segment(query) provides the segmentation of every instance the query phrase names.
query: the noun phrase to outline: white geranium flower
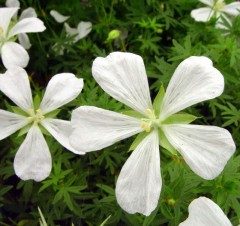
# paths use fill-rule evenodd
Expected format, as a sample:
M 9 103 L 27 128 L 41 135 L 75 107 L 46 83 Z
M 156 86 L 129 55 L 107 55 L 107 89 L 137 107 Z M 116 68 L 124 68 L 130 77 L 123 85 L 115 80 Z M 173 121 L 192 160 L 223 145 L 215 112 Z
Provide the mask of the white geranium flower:
M 231 135 L 227 130 L 213 126 L 188 125 L 179 119 L 185 114 L 175 114 L 180 111 L 199 102 L 217 97 L 223 92 L 224 84 L 223 77 L 219 71 L 213 67 L 211 60 L 205 57 L 191 57 L 183 61 L 178 67 L 173 75 L 161 104 L 158 94 L 152 106 L 144 63 L 140 56 L 130 53 L 114 52 L 105 58 L 99 57 L 94 60 L 92 70 L 93 76 L 101 87 L 114 98 L 138 112 L 139 117 L 134 117 L 90 106 L 82 106 L 73 111 L 71 123 L 74 129 L 69 141 L 78 151 L 87 152 L 99 150 L 138 133 L 143 132 L 137 137 L 141 140 L 123 167 L 118 178 L 116 186 L 116 194 L 117 200 L 121 207 L 129 213 L 140 213 L 148 215 L 156 208 L 159 199 L 162 183 L 160 167 L 159 144 L 169 149 L 169 142 L 183 157 L 191 169 L 198 175 L 206 179 L 213 179 L 220 174 L 228 160 L 234 152 L 235 146 Z
M 229 4 L 225 4 L 224 0 L 198 0 L 201 2 L 207 5 L 207 7 L 205 7 L 194 10 L 191 11 L 191 16 L 197 21 L 205 22 L 209 21 L 214 15 L 217 19 L 218 18 L 216 26 L 217 27 L 221 28 L 223 25 L 224 27 L 223 22 L 221 18 L 222 17 L 226 20 L 227 20 L 230 25 L 232 23 L 228 17 L 229 16 L 235 16 L 239 15 L 240 11 L 240 2 L 234 2 Z
M 36 10 L 31 7 L 26 8 L 28 9 L 23 10 L 21 14 L 20 13 L 19 21 L 23 20 L 21 19 L 29 18 L 34 17 L 32 18 L 37 18 Z M 17 36 L 20 44 L 26 49 L 29 49 L 31 46 L 31 44 L 27 34 L 25 33 L 19 33 Z M 6 4 L 7 7 L 20 7 L 20 2 L 17 0 L 7 0 L 5 4 Z M 14 16 L 11 18 L 14 19 L 16 23 L 17 21 L 17 11 Z
M 58 23 L 62 23 L 66 21 L 70 16 L 65 16 L 59 13 L 59 12 L 55 10 L 51 10 L 50 13 L 50 14 Z
M 72 129 L 69 121 L 51 118 L 51 112 L 71 101 L 78 96 L 82 89 L 84 80 L 76 78 L 74 74 L 66 73 L 58 74 L 52 77 L 47 87 L 42 101 L 37 109 L 34 108 L 28 75 L 25 70 L 19 67 L 13 67 L 8 69 L 5 74 L 0 74 L 0 90 L 8 97 L 19 107 L 22 109 L 22 114 L 12 113 L 4 110 L 0 110 L 0 140 L 4 139 L 18 130 L 24 127 L 29 130 L 25 139 L 16 154 L 14 161 L 14 169 L 17 176 L 24 180 L 32 179 L 36 181 L 40 181 L 46 178 L 50 173 L 52 165 L 51 157 L 48 146 L 41 132 L 41 127 L 44 127 L 58 142 L 69 150 L 77 154 L 85 154 L 73 148 L 69 143 L 68 137 L 72 131 Z
M 85 37 L 91 32 L 92 24 L 91 22 L 83 22 L 83 21 L 78 24 L 77 28 L 72 28 L 66 23 L 64 23 L 65 28 L 68 35 L 71 36 L 75 36 L 73 40 L 73 43 L 75 43 L 81 39 L 83 39 Z
M 9 8 L 5 8 L 0 8 L 0 52 L 4 66 L 7 68 L 14 66 L 26 67 L 29 61 L 29 56 L 26 50 L 22 46 L 15 42 L 15 36 L 21 34 L 21 37 L 18 39 L 22 39 L 21 42 L 26 42 L 26 47 L 29 40 L 24 33 L 35 32 L 41 32 L 46 29 L 43 23 L 40 19 L 33 17 L 24 18 L 20 18 L 19 22 L 13 25 L 11 22 L 11 18 L 17 13 L 18 9 L 17 7 Z M 30 8 L 29 11 L 33 11 Z M 28 11 L 25 13 L 28 14 Z
M 226 216 L 219 206 L 211 200 L 205 197 L 200 197 L 194 200 L 193 200 L 189 206 L 189 217 L 183 222 L 178 226 L 232 226 L 231 222 L 230 221 Z
M 91 31 L 92 27 L 92 23 L 90 22 L 86 22 L 82 21 L 81 23 L 80 21 L 77 27 L 78 28 L 74 28 L 70 27 L 68 23 L 64 23 L 65 31 L 66 29 L 67 36 L 72 37 L 72 36 L 74 37 L 72 42 L 69 44 L 75 43 L 87 36 Z M 61 14 L 55 10 L 51 10 L 50 13 L 50 14 L 58 23 L 62 23 L 68 20 L 69 16 L 65 16 Z M 60 45 L 56 43 L 53 47 L 53 50 L 59 54 L 59 55 L 63 55 L 64 53 L 64 46 Z M 66 42 L 64 43 L 68 44 L 68 42 Z

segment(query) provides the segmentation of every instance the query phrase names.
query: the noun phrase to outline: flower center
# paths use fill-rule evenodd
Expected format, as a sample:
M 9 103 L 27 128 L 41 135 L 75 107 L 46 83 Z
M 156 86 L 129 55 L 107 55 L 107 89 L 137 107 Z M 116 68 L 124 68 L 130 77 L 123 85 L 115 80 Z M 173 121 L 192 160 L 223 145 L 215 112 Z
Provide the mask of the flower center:
M 41 110 L 42 109 L 39 109 L 35 111 L 33 110 L 35 109 L 30 109 L 29 112 L 29 118 L 28 116 L 29 121 L 34 123 L 34 125 L 37 125 L 38 124 L 45 118 Z
M 143 128 L 146 132 L 150 132 L 151 128 L 154 127 L 160 126 L 158 125 L 160 124 L 159 119 L 156 119 L 154 112 L 150 109 L 146 109 L 146 111 L 148 118 L 142 118 L 141 121 L 141 128 Z
M 215 4 L 214 9 L 215 7 L 216 11 L 220 11 L 224 6 L 225 4 L 223 0 L 218 0 Z

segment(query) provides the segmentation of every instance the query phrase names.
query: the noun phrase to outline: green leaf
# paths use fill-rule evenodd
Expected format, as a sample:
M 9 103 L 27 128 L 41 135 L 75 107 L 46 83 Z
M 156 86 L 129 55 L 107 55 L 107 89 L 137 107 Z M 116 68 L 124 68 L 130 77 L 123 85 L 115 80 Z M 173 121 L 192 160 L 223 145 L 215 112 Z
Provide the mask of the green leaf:
M 35 110 L 39 109 L 41 101 L 40 97 L 37 95 L 34 97 L 33 103 L 34 107 Z
M 64 194 L 64 190 L 62 189 L 63 190 L 59 190 L 55 196 L 52 202 L 52 204 L 56 204 L 57 202 L 63 198 Z
M 135 150 L 138 145 L 149 133 L 147 132 L 141 132 L 141 133 L 137 135 L 137 136 L 133 142 L 129 149 L 129 151 L 131 151 Z
M 20 129 L 20 130 L 17 136 L 19 137 L 27 133 L 31 127 L 32 125 L 33 124 L 29 124 L 27 125 Z
M 161 123 L 164 124 L 188 124 L 197 119 L 198 117 L 195 116 L 190 114 L 184 113 L 178 113 L 180 114 L 175 114 L 170 116 Z
M 109 215 L 101 224 L 100 226 L 104 226 L 111 217 L 111 215 Z
M 65 190 L 64 193 L 64 200 L 71 211 L 72 210 L 74 209 L 72 201 L 70 196 L 68 192 Z
M 133 110 L 127 110 L 120 113 L 133 117 L 138 118 L 145 118 L 147 117 Z
M 38 124 L 39 127 L 42 133 L 47 136 L 51 136 L 51 135 L 42 125 Z
M 174 155 L 177 155 L 177 151 L 176 150 L 170 143 L 166 137 L 164 133 L 161 129 L 158 129 L 159 135 L 159 142 L 161 146 L 170 152 Z
M 28 114 L 19 107 L 15 106 L 11 106 L 12 111 L 15 113 L 26 117 L 29 116 Z
M 45 118 L 55 118 L 61 110 L 62 109 L 57 109 L 55 110 L 50 112 L 43 116 L 45 116 Z
M 113 188 L 109 186 L 102 184 L 97 184 L 96 186 L 103 190 L 109 194 L 111 195 L 115 195 L 115 192 Z
M 156 208 L 151 214 L 151 215 L 146 217 L 143 223 L 143 226 L 147 226 L 151 225 L 151 224 L 156 217 L 156 216 L 158 212 L 158 208 Z
M 165 93 L 165 91 L 163 86 L 162 84 L 157 95 L 154 100 L 153 105 L 154 111 L 156 116 L 158 116 L 160 114 L 160 110 L 162 103 Z
M 41 226 L 48 226 L 44 217 L 42 213 L 40 208 L 38 206 L 38 211 L 41 219 L 39 219 L 40 225 Z

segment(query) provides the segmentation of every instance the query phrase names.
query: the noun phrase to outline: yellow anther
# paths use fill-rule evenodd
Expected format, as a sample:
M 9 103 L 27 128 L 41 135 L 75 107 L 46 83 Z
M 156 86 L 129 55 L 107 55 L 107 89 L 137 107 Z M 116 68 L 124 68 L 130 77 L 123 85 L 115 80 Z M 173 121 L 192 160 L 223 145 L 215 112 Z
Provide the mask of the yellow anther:
M 214 6 L 217 11 L 221 10 L 224 6 L 226 4 L 222 1 L 224 0 L 218 0 L 215 4 L 215 6 Z
M 151 114 L 153 113 L 151 109 L 147 108 L 149 109 L 146 109 L 146 113 L 149 115 L 153 115 Z
M 148 123 L 144 121 L 142 121 L 141 124 L 141 128 L 143 128 L 146 132 L 150 132 L 151 128 L 151 124 L 153 123 L 150 122 Z
M 29 113 L 30 117 L 29 115 L 28 119 L 29 120 L 32 122 L 33 120 L 35 126 L 36 125 L 39 123 L 45 118 L 41 110 L 41 109 L 36 110 L 36 114 L 33 109 L 31 109 L 30 108 Z

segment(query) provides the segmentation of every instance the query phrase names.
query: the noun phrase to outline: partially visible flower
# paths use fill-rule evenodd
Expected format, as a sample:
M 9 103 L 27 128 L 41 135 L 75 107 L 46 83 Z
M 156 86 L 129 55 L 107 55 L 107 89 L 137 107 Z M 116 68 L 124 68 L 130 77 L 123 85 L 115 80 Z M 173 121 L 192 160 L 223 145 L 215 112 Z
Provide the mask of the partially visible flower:
M 160 195 L 162 184 L 160 169 L 160 163 L 159 144 L 163 147 L 172 152 L 178 151 L 192 170 L 198 175 L 205 179 L 210 180 L 218 176 L 235 150 L 235 145 L 230 133 L 225 129 L 214 126 L 187 125 L 195 119 L 194 116 L 178 112 L 192 105 L 221 95 L 224 88 L 224 80 L 222 74 L 212 65 L 212 61 L 206 57 L 190 57 L 179 64 L 172 77 L 165 94 L 161 88 L 153 104 L 150 97 L 148 82 L 143 60 L 140 56 L 130 53 L 113 52 L 105 58 L 99 57 L 94 60 L 92 70 L 93 76 L 103 90 L 116 99 L 133 109 L 130 116 L 91 106 L 82 106 L 73 111 L 71 121 L 74 129 L 69 141 L 78 151 L 87 152 L 100 150 L 119 141 L 134 135 L 140 133 L 135 142 L 134 150 L 122 168 L 116 184 L 116 197 L 120 206 L 129 213 L 140 213 L 148 215 L 156 208 Z
M 82 151 L 78 151 L 69 144 L 69 136 L 72 132 L 72 128 L 69 121 L 52 118 L 56 114 L 55 110 L 60 107 L 71 101 L 78 96 L 82 89 L 83 85 L 83 79 L 76 78 L 74 74 L 64 73 L 53 76 L 49 82 L 42 100 L 41 103 L 34 107 L 28 76 L 25 70 L 19 67 L 12 67 L 5 72 L 5 74 L 0 74 L 0 90 L 15 103 L 19 107 L 14 107 L 16 113 L 9 112 L 4 110 L 0 110 L 0 141 L 22 128 L 22 133 L 27 131 L 27 135 L 16 154 L 14 161 L 14 169 L 17 176 L 24 180 L 32 179 L 36 181 L 44 180 L 51 173 L 52 163 L 50 152 L 47 144 L 40 129 L 44 128 L 62 145 L 69 150 L 77 154 L 84 154 Z
M 223 23 L 221 16 L 231 24 L 231 20 L 227 17 L 230 16 L 237 16 L 240 12 L 239 13 L 240 7 L 240 2 L 235 2 L 228 4 L 225 3 L 224 0 L 198 0 L 201 2 L 207 5 L 207 7 L 205 7 L 194 10 L 191 11 L 191 16 L 197 21 L 205 22 L 209 21 L 212 17 L 216 17 L 217 19 L 216 27 L 218 27 L 222 25 Z
M 183 222 L 178 225 L 180 226 L 232 226 L 232 225 L 230 221 L 218 205 L 211 200 L 205 197 L 200 197 L 194 200 L 193 200 L 189 206 L 189 217 Z
M 26 8 L 28 9 L 23 10 L 21 14 L 20 13 L 19 21 L 23 20 L 21 19 L 29 18 L 34 17 L 32 18 L 37 18 L 37 15 L 35 9 L 31 7 Z M 16 36 L 18 36 L 19 43 L 26 49 L 29 49 L 31 47 L 31 43 L 30 42 L 27 34 L 25 33 L 20 33 Z M 20 2 L 17 0 L 7 0 L 5 4 L 6 4 L 7 7 L 20 7 Z M 16 21 L 14 22 L 17 22 L 17 12 L 16 12 L 12 19 Z
M 70 16 L 65 16 L 61 14 L 55 10 L 52 10 L 51 9 L 50 14 L 58 23 L 62 23 L 66 21 Z
M 32 15 L 34 14 L 32 9 L 27 9 L 21 16 L 20 20 L 17 22 L 11 22 L 12 17 L 18 12 L 18 8 L 14 7 L 0 8 L 0 52 L 3 64 L 7 68 L 14 66 L 26 67 L 29 61 L 29 56 L 27 52 L 23 47 L 23 46 L 15 42 L 15 36 L 19 35 L 19 41 L 26 44 L 22 44 L 27 48 L 30 47 L 28 38 L 25 33 L 36 32 L 41 32 L 46 29 L 43 23 L 40 19 L 33 17 L 27 17 L 31 14 Z
M 92 27 L 92 23 L 90 22 L 83 22 L 83 21 L 78 24 L 77 28 L 74 28 L 70 27 L 68 23 L 64 23 L 65 29 L 66 29 L 66 33 L 70 36 L 74 36 L 73 43 L 75 43 L 81 39 L 87 36 L 91 31 Z
M 64 24 L 64 26 L 68 37 L 73 37 L 73 38 L 72 42 L 68 41 L 68 43 L 66 40 L 65 44 L 70 44 L 75 43 L 87 36 L 91 31 L 92 27 L 92 23 L 90 22 L 85 22 L 83 21 L 78 24 L 77 28 L 73 28 L 69 26 L 69 24 L 64 21 L 66 21 L 69 17 L 70 16 L 65 16 L 61 14 L 55 10 L 51 10 L 50 13 L 50 14 L 58 23 L 62 23 L 65 22 Z M 59 55 L 63 55 L 64 53 L 64 46 L 60 45 L 57 43 L 53 46 L 53 50 L 59 54 Z

